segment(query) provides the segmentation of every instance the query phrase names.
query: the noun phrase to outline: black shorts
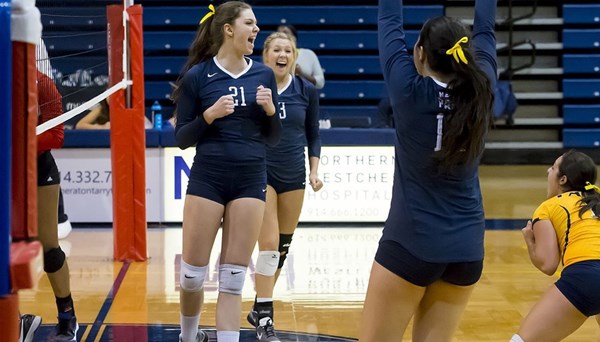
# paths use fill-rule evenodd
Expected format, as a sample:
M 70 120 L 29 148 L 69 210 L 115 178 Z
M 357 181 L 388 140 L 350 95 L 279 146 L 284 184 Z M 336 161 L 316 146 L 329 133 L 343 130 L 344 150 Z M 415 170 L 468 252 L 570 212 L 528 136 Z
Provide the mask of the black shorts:
M 375 259 L 378 263 L 390 271 L 409 282 L 418 286 L 425 287 L 430 285 L 439 280 L 442 280 L 451 284 L 462 286 L 469 286 L 475 284 L 481 277 L 483 266 L 483 260 L 471 262 L 443 263 L 432 263 L 424 261 L 414 256 L 398 243 L 390 240 L 380 241 Z
M 224 205 L 231 201 L 241 198 L 256 198 L 265 201 L 266 197 L 266 168 L 264 164 L 253 165 L 225 164 L 219 164 L 217 162 L 209 164 L 195 165 L 191 169 L 187 190 L 187 194 L 205 198 L 219 203 Z
M 60 173 L 57 166 L 55 161 L 50 151 L 46 151 L 39 156 L 37 160 L 37 172 L 38 176 L 37 185 L 40 186 L 46 186 L 60 184 Z
M 296 190 L 304 190 L 306 187 L 306 174 L 301 174 L 293 180 L 289 181 L 284 181 L 268 170 L 267 171 L 267 184 L 274 188 L 275 192 L 278 194 Z
M 600 260 L 586 260 L 567 266 L 561 273 L 560 279 L 556 281 L 555 285 L 566 298 L 582 313 L 588 317 L 600 314 Z

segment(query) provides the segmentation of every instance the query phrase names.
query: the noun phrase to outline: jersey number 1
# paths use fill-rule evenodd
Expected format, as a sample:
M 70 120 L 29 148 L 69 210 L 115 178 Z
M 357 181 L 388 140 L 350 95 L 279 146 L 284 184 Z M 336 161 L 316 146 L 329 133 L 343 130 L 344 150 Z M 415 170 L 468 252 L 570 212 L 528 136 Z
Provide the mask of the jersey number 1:
M 436 144 L 434 150 L 435 151 L 440 151 L 442 146 L 443 125 L 443 120 L 444 116 L 443 114 L 438 114 L 436 118 L 437 118 L 437 129 Z

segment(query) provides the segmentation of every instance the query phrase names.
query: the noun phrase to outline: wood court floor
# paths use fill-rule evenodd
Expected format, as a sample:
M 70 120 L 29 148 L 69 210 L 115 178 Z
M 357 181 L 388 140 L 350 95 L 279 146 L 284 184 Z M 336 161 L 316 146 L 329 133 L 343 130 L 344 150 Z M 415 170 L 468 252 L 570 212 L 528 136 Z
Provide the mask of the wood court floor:
M 62 244 L 69 255 L 73 298 L 78 319 L 81 325 L 79 336 L 81 341 L 177 341 L 179 315 L 177 273 L 181 249 L 181 228 L 149 229 L 148 246 L 150 259 L 146 262 L 126 264 L 112 261 L 112 231 L 108 229 L 76 229 Z M 355 224 L 346 226 L 303 226 L 297 230 L 288 261 L 275 290 L 276 329 L 290 333 L 281 335 L 285 341 L 348 341 L 358 337 L 358 325 L 372 261 L 381 232 L 381 225 L 360 227 Z M 533 267 L 529 261 L 520 230 L 487 230 L 485 243 L 486 255 L 483 275 L 472 296 L 454 341 L 508 341 L 526 314 L 542 293 L 557 278 L 546 276 Z M 505 228 L 519 228 L 520 221 L 528 218 L 545 196 L 547 166 L 485 166 L 480 170 L 487 218 L 495 222 L 504 221 Z M 44 336 L 56 321 L 55 305 L 48 280 L 44 275 L 37 290 L 20 291 L 21 312 L 43 315 L 44 325 L 35 341 L 45 341 Z M 214 314 L 216 295 L 216 272 L 218 244 L 216 244 L 206 285 L 206 305 L 202 313 L 201 325 L 214 329 Z M 600 328 L 591 318 L 574 334 L 564 341 L 600 341 Z M 249 275 L 243 294 L 243 311 L 240 316 L 243 328 L 250 328 L 244 318 L 254 297 L 252 279 Z M 251 332 L 245 329 L 242 341 L 252 341 Z M 410 341 L 410 330 L 401 340 Z

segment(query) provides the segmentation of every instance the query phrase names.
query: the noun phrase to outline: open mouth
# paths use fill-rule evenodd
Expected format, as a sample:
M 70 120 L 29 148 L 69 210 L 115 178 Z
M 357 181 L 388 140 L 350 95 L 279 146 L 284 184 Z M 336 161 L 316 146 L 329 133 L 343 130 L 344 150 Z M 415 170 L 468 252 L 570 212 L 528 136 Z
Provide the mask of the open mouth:
M 250 37 L 248 38 L 248 42 L 253 45 L 254 45 L 256 39 L 255 35 L 254 37 Z
M 283 69 L 287 68 L 287 62 L 277 62 L 276 65 L 278 68 Z

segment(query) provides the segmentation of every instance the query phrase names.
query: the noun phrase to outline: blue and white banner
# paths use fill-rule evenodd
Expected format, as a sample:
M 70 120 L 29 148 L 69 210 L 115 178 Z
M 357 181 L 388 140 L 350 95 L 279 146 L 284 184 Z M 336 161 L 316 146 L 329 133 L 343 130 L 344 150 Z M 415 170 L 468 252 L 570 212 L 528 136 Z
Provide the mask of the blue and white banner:
M 391 198 L 394 164 L 394 151 L 392 146 L 362 147 L 357 146 L 349 147 L 330 147 L 326 146 L 322 148 L 321 161 L 319 168 L 319 177 L 324 183 L 324 187 L 318 192 L 314 192 L 308 185 L 305 195 L 304 207 L 300 218 L 300 222 L 383 222 L 387 217 Z M 163 217 L 166 222 L 178 222 L 182 220 L 183 207 L 189 174 L 196 149 L 188 149 L 183 151 L 177 148 L 164 148 L 162 163 L 164 179 L 164 205 Z

